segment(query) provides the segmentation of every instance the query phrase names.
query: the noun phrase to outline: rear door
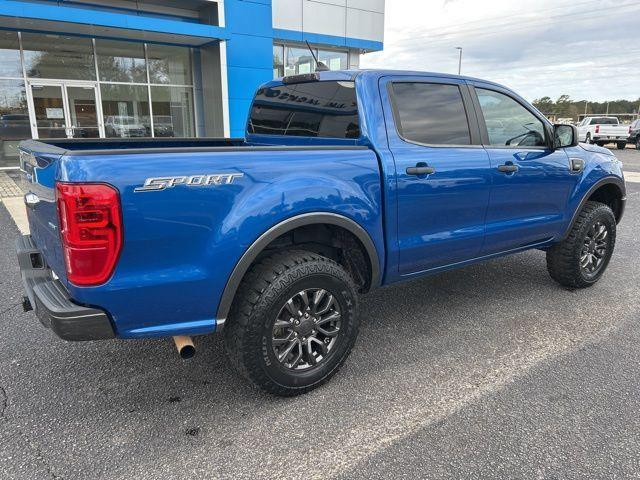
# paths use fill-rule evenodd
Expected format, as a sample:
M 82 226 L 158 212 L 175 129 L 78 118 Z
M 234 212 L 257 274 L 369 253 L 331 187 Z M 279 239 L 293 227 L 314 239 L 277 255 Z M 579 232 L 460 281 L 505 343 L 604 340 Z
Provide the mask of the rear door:
M 381 88 L 389 146 L 394 159 L 396 171 L 397 237 L 399 256 L 399 274 L 406 275 L 445 266 L 474 258 L 479 254 L 484 234 L 484 224 L 489 198 L 491 171 L 488 155 L 482 147 L 468 89 L 461 80 L 436 77 L 386 77 L 381 80 Z
M 507 90 L 496 86 L 473 82 L 472 90 L 484 145 L 490 157 L 492 182 L 491 198 L 487 215 L 485 243 L 482 251 L 483 255 L 503 252 L 548 240 L 560 233 L 565 222 L 565 216 L 568 197 L 580 177 L 571 173 L 569 158 L 564 149 L 553 150 L 550 146 L 551 127 L 545 119 L 525 102 Z

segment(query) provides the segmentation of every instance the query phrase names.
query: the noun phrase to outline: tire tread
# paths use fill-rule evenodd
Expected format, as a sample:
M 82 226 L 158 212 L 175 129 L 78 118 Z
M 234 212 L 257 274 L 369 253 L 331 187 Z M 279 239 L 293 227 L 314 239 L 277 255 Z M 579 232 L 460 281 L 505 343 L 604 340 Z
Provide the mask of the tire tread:
M 328 273 L 337 277 L 348 285 L 352 292 L 357 292 L 357 288 L 351 276 L 335 261 L 312 252 L 300 250 L 278 252 L 262 259 L 249 270 L 240 285 L 230 312 L 230 321 L 224 328 L 225 348 L 228 359 L 236 371 L 246 379 L 266 391 L 280 396 L 292 396 L 308 392 L 326 382 L 340 367 L 345 360 L 355 341 L 355 334 L 346 353 L 332 370 L 319 381 L 311 385 L 300 387 L 291 387 L 279 385 L 267 376 L 256 358 L 255 346 L 260 335 L 260 328 L 253 323 L 260 322 L 265 305 L 284 290 L 290 287 L 291 283 L 309 274 L 318 273 Z M 357 323 L 354 331 L 357 333 Z
M 588 223 L 596 216 L 604 212 L 609 215 L 614 219 L 613 224 L 615 227 L 615 219 L 610 207 L 602 203 L 593 201 L 588 201 L 579 212 L 575 222 L 568 235 L 564 240 L 547 250 L 546 259 L 548 272 L 555 281 L 564 286 L 570 288 L 584 288 L 593 285 L 596 281 L 590 282 L 585 281 L 580 271 L 579 262 L 576 262 L 576 244 L 582 241 L 583 230 Z M 615 229 L 611 233 L 613 237 L 612 239 L 611 250 L 613 250 L 615 242 Z M 602 271 L 603 273 L 606 268 L 606 264 Z

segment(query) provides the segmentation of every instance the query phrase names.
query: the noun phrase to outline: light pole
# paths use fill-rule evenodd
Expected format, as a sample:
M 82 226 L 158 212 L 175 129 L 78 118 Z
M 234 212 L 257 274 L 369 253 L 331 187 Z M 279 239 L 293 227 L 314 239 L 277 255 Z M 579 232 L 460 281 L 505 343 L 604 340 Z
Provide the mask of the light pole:
M 455 47 L 459 52 L 459 60 L 458 71 L 458 75 L 462 74 L 461 73 L 462 57 L 463 52 L 463 48 L 461 47 Z

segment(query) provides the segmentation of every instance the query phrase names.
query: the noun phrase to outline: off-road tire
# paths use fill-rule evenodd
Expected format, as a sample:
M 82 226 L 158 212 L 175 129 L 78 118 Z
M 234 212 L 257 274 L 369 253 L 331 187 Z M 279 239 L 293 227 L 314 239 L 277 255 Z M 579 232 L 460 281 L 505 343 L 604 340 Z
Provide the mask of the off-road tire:
M 589 201 L 584 205 L 568 235 L 565 239 L 548 250 L 546 256 L 548 272 L 553 279 L 563 286 L 570 288 L 585 288 L 593 285 L 600 279 L 606 270 L 615 246 L 616 234 L 616 222 L 615 217 L 610 207 L 599 202 Z M 598 222 L 602 222 L 609 231 L 607 253 L 599 270 L 593 276 L 586 274 L 581 265 L 581 254 L 589 229 Z
M 336 373 L 346 360 L 355 343 L 359 327 L 357 286 L 345 269 L 331 259 L 306 251 L 289 251 L 274 254 L 261 260 L 251 268 L 241 283 L 224 330 L 225 349 L 230 363 L 241 375 L 258 387 L 270 393 L 282 396 L 293 396 L 305 393 L 325 383 Z M 330 292 L 339 304 L 342 316 L 339 337 L 334 348 L 324 360 L 311 368 L 300 372 L 286 367 L 278 361 L 271 344 L 274 324 L 279 312 L 290 297 L 307 288 L 321 288 Z

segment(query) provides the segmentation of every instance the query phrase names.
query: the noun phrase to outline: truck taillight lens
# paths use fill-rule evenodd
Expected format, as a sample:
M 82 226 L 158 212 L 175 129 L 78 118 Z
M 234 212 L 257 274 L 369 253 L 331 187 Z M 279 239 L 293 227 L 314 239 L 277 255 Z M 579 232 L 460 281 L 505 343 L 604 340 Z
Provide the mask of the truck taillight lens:
M 600 133 L 600 125 L 596 125 L 595 129 L 595 133 Z
M 109 185 L 98 184 L 56 183 L 57 206 L 60 222 L 60 229 L 68 280 L 75 285 L 86 286 L 105 283 L 111 275 L 116 264 L 122 245 L 122 227 L 120 202 L 117 190 Z

